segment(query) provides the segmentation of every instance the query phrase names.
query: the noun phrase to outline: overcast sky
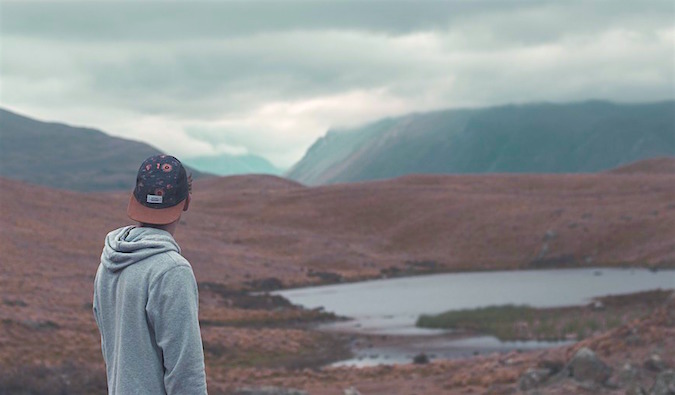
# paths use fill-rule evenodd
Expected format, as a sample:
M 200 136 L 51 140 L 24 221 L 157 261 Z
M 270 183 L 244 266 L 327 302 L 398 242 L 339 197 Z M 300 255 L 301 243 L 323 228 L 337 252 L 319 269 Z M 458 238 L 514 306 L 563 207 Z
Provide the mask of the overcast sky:
M 436 2 L 386 2 L 382 1 L 226 2 L 101 2 L 0 2 L 0 106 L 34 117 L 97 128 L 114 135 L 145 141 L 180 158 L 221 153 L 252 153 L 264 156 L 280 167 L 288 167 L 301 158 L 307 148 L 330 128 L 345 128 L 389 116 L 436 109 L 541 101 L 564 102 L 591 99 L 607 99 L 625 102 L 652 101 L 675 98 L 675 2 L 626 0 L 488 1 L 467 0 Z

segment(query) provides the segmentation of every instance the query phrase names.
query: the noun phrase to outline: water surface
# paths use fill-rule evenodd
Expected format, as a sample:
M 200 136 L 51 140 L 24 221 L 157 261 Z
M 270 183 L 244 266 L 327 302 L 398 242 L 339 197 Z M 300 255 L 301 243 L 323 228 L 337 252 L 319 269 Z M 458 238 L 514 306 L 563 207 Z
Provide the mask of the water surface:
M 376 280 L 354 283 L 292 289 L 276 292 L 294 303 L 309 308 L 321 307 L 340 316 L 352 317 L 353 321 L 331 324 L 332 328 L 379 334 L 433 334 L 439 331 L 415 328 L 414 324 L 420 314 L 435 314 L 450 310 L 468 309 L 496 305 L 515 304 L 536 307 L 555 307 L 587 304 L 594 297 L 616 294 L 624 294 L 657 289 L 675 289 L 675 270 L 662 270 L 654 272 L 646 269 L 625 269 L 586 268 L 574 269 L 478 272 L 439 274 L 402 278 Z
M 391 337 L 398 340 L 391 342 L 367 344 L 373 337 L 366 337 L 366 343 L 353 347 L 354 358 L 337 362 L 335 366 L 366 366 L 384 364 L 410 363 L 415 355 L 424 353 L 434 359 L 449 359 L 467 357 L 478 354 L 553 347 L 565 342 L 503 342 L 491 336 L 477 336 L 459 339 L 450 331 L 414 327 L 420 314 L 435 314 L 447 311 L 508 304 L 527 305 L 534 307 L 556 307 L 588 304 L 594 297 L 631 293 L 659 289 L 675 289 L 675 270 L 652 271 L 644 269 L 622 269 L 586 268 L 573 269 L 454 273 L 369 281 L 354 283 L 293 289 L 276 292 L 294 303 L 309 308 L 321 307 L 338 315 L 352 318 L 352 320 L 332 323 L 321 326 L 322 330 Z

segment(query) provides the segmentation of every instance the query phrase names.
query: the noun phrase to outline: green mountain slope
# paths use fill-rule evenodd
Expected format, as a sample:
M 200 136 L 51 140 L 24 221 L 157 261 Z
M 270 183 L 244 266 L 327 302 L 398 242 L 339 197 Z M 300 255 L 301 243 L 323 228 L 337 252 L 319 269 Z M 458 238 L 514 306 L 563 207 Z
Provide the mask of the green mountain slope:
M 354 129 L 342 131 L 330 131 L 310 148 L 302 160 L 286 173 L 289 178 L 311 185 L 389 178 L 412 173 L 572 173 L 600 171 L 645 158 L 675 155 L 675 101 L 641 104 L 617 104 L 599 101 L 589 101 L 580 103 L 513 105 L 480 109 L 448 110 L 384 120 Z
M 140 163 L 149 156 L 160 153 L 159 150 L 147 144 L 110 136 L 98 130 L 69 126 L 64 124 L 43 122 L 0 109 L 0 176 L 56 188 L 83 191 L 93 191 L 123 189 L 132 190 Z M 203 173 L 193 170 L 193 178 L 204 177 Z

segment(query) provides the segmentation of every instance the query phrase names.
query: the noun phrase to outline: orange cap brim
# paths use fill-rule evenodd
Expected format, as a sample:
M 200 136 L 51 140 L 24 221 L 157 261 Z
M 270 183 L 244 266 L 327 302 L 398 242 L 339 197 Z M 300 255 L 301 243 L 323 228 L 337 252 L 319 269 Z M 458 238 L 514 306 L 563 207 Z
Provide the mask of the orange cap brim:
M 133 194 L 131 194 L 127 210 L 127 215 L 133 220 L 143 223 L 161 225 L 165 225 L 173 222 L 179 219 L 183 210 L 185 204 L 185 200 L 183 200 L 176 205 L 171 207 L 160 209 L 155 209 L 149 208 L 139 203 L 135 198 Z

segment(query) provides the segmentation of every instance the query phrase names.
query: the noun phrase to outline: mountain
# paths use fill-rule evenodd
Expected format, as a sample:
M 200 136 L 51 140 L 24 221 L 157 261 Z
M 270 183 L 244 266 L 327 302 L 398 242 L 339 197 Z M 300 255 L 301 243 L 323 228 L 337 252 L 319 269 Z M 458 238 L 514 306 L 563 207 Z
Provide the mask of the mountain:
M 56 188 L 83 191 L 93 191 L 123 189 L 128 190 L 133 188 L 138 167 L 145 158 L 162 152 L 148 144 L 110 136 L 98 130 L 80 127 L 75 127 L 60 123 L 44 122 L 29 118 L 0 108 L 0 176 Z M 199 178 L 206 175 L 193 170 L 193 178 Z
M 256 155 L 236 155 L 222 154 L 215 156 L 207 156 L 188 158 L 183 159 L 185 163 L 199 170 L 213 174 L 224 176 L 239 174 L 266 174 L 279 175 L 283 172 L 264 158 Z
M 389 178 L 414 173 L 576 173 L 600 171 L 645 158 L 675 155 L 675 101 L 641 104 L 621 104 L 599 101 L 590 101 L 581 103 L 512 105 L 479 109 L 448 110 L 386 119 L 353 129 L 340 131 L 330 131 L 312 145 L 303 158 L 285 176 L 308 185 L 313 185 Z

